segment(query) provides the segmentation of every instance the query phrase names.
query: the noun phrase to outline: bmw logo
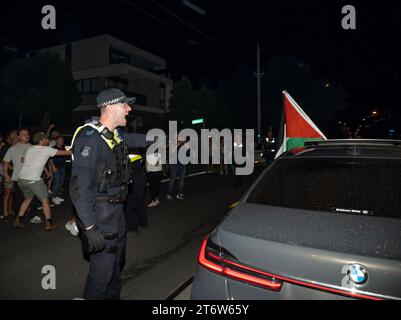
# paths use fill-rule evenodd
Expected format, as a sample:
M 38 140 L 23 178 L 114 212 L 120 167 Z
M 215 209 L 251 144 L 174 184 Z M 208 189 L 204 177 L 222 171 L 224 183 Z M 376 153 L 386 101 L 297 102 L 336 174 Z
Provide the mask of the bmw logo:
M 362 286 L 366 284 L 368 281 L 369 276 L 368 274 L 368 270 L 363 266 L 358 264 L 355 264 L 347 266 L 347 270 L 346 274 L 350 283 L 358 286 Z

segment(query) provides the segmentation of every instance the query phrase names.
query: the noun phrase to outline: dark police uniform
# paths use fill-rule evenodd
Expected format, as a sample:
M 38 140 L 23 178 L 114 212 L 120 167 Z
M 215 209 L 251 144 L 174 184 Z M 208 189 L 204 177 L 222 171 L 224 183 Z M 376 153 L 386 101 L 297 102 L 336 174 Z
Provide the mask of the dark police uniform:
M 96 230 L 102 234 L 102 250 L 97 252 L 89 252 L 90 269 L 83 295 L 84 299 L 120 299 L 121 281 L 120 273 L 124 267 L 125 252 L 126 228 L 123 207 L 126 195 L 127 184 L 129 179 L 127 146 L 145 148 L 147 144 L 145 135 L 139 134 L 126 134 L 122 136 L 116 129 L 113 133 L 99 123 L 91 123 L 79 128 L 74 135 L 73 144 L 73 161 L 70 185 L 70 196 L 78 215 L 81 234 L 85 235 L 89 231 L 84 231 L 89 227 L 95 225 Z
M 274 160 L 276 152 L 276 140 L 273 138 L 266 138 L 264 154 L 264 156 L 266 160 L 266 165 L 267 165 L 271 164 Z
M 129 188 L 127 198 L 125 212 L 126 212 L 127 226 L 128 231 L 139 233 L 138 226 L 145 228 L 148 228 L 148 223 L 147 214 L 145 206 L 145 193 L 147 178 L 143 167 L 144 163 L 142 156 L 137 155 L 131 158 L 131 169 L 133 181 Z

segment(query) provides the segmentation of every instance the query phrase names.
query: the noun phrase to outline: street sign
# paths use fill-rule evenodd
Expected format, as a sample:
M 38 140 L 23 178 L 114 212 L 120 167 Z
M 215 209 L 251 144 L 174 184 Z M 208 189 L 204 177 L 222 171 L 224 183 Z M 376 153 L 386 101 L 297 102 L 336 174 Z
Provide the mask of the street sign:
M 197 120 L 192 120 L 192 124 L 199 124 L 204 123 L 204 119 L 195 119 Z

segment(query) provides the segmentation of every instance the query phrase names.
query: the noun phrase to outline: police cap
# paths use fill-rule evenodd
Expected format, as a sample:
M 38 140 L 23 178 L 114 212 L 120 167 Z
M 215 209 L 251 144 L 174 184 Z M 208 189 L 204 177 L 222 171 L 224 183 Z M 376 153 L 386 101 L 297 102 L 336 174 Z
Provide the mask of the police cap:
M 125 103 L 131 104 L 135 102 L 137 98 L 133 97 L 126 97 L 126 95 L 120 90 L 116 88 L 112 88 L 103 91 L 98 95 L 96 99 L 97 105 L 99 108 L 114 104 Z

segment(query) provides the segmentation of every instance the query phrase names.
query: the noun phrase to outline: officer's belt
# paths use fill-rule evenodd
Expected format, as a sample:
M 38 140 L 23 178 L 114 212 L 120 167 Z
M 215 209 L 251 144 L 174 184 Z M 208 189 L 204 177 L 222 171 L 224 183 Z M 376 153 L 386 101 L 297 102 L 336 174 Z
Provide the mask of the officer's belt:
M 104 237 L 104 239 L 109 240 L 115 240 L 113 239 L 117 238 L 117 234 L 115 233 L 103 233 Z M 112 253 L 114 252 L 109 252 Z
M 121 198 L 120 194 L 116 194 L 118 195 L 108 196 L 100 196 L 95 198 L 95 203 L 105 203 L 118 204 L 122 204 L 124 201 L 121 200 Z

